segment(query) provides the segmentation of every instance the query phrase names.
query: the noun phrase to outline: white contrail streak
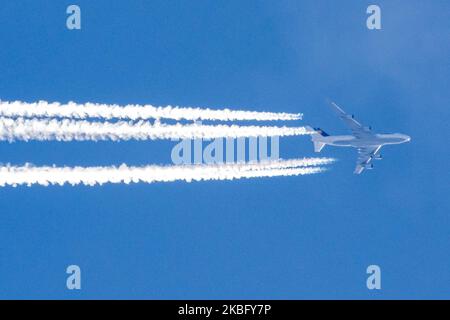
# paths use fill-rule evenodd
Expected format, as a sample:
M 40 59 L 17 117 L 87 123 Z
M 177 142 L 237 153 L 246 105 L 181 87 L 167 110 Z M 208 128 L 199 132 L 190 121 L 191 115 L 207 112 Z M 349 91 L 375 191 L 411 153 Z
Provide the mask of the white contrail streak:
M 179 120 L 217 120 L 221 121 L 250 120 L 264 121 L 269 120 L 297 120 L 302 118 L 302 114 L 263 112 L 223 109 L 221 110 L 213 110 L 208 108 L 178 107 L 167 106 L 165 107 L 157 107 L 150 105 L 128 105 L 124 106 L 92 103 L 78 104 L 74 102 L 70 102 L 66 104 L 61 104 L 57 102 L 49 103 L 45 101 L 41 101 L 33 103 L 27 103 L 19 101 L 10 102 L 0 101 L 0 116 L 9 117 L 23 117 L 28 118 L 33 117 L 85 119 L 90 118 L 144 120 L 161 118 Z
M 19 167 L 15 166 L 0 166 L 0 186 L 12 185 L 12 186 L 37 184 L 42 185 L 62 185 L 66 184 L 75 185 L 81 184 L 91 186 L 109 183 L 147 183 L 181 181 L 231 180 L 245 178 L 307 175 L 322 172 L 326 169 L 316 166 L 331 163 L 334 159 L 324 158 L 309 158 L 303 159 L 267 161 L 256 163 L 238 164 L 240 163 L 205 165 L 183 165 L 161 166 L 152 165 L 137 167 L 128 166 L 124 164 L 118 167 L 113 166 L 101 167 L 52 167 L 48 166 L 38 167 L 27 165 Z
M 58 119 L 26 119 L 20 118 L 16 119 L 0 117 L 0 140 L 12 141 L 17 140 L 36 140 L 40 141 L 53 140 L 63 141 L 106 140 L 146 140 L 163 139 L 230 138 L 268 136 L 289 136 L 311 134 L 310 130 L 303 127 L 250 126 L 228 125 L 205 125 L 196 123 L 190 124 L 152 124 L 146 121 L 140 121 L 136 123 L 122 121 L 116 122 L 97 122 L 82 120 Z

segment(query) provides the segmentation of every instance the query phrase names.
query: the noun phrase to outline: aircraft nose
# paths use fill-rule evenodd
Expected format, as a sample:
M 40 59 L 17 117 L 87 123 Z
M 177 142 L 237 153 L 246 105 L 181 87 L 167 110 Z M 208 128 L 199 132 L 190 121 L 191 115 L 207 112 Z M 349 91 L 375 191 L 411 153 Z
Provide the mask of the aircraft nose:
M 405 136 L 405 142 L 409 142 L 411 139 L 411 137 L 407 135 L 403 135 Z

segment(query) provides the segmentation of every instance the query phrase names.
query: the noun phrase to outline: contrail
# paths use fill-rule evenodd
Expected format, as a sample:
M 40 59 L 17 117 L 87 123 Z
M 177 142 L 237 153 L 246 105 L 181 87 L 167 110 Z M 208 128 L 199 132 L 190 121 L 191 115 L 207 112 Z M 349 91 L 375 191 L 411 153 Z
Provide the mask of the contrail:
M 229 125 L 205 125 L 196 123 L 190 124 L 152 124 L 147 121 L 129 122 L 122 121 L 114 122 L 103 122 L 63 119 L 29 119 L 19 118 L 15 119 L 0 117 L 0 140 L 12 141 L 17 140 L 36 140 L 40 141 L 53 140 L 61 141 L 108 140 L 143 140 L 166 139 L 229 138 L 271 136 L 289 136 L 311 134 L 310 130 L 304 127 L 249 126 Z
M 66 184 L 75 185 L 81 184 L 89 186 L 100 185 L 107 183 L 123 183 L 128 184 L 141 182 L 146 183 L 183 181 L 230 180 L 248 178 L 303 175 L 323 172 L 326 169 L 316 166 L 331 163 L 334 159 L 324 158 L 302 159 L 267 161 L 250 164 L 241 164 L 237 163 L 229 164 L 199 165 L 181 165 L 161 166 L 151 165 L 135 167 L 123 164 L 118 167 L 114 166 L 98 167 L 54 167 L 49 166 L 37 167 L 28 165 L 22 166 L 0 166 L 0 186 L 13 185 L 11 186 L 25 185 L 30 186 L 36 184 L 45 186 L 52 185 L 62 185 Z
M 0 101 L 0 116 L 9 117 L 21 117 L 30 118 L 35 117 L 85 119 L 90 118 L 116 119 L 143 120 L 153 119 L 196 120 L 217 120 L 221 121 L 252 120 L 262 121 L 271 120 L 298 120 L 302 118 L 302 114 L 247 111 L 225 109 L 219 110 L 215 110 L 207 108 L 180 107 L 176 106 L 157 107 L 150 105 L 128 105 L 124 106 L 92 103 L 78 104 L 74 102 L 63 104 L 57 102 L 49 103 L 45 101 L 41 101 L 33 103 L 27 103 L 19 101 L 10 102 Z

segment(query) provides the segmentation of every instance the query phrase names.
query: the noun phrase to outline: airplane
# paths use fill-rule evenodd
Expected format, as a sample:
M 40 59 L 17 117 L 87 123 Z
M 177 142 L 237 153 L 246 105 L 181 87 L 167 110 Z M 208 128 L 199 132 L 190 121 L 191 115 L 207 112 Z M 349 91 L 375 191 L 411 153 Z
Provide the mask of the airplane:
M 366 169 L 373 169 L 372 159 L 381 160 L 382 158 L 380 150 L 384 145 L 405 143 L 410 141 L 411 139 L 408 135 L 396 133 L 388 134 L 381 134 L 373 133 L 371 127 L 364 126 L 356 120 L 355 120 L 353 115 L 347 115 L 336 103 L 331 102 L 332 108 L 350 129 L 353 135 L 339 135 L 331 136 L 319 128 L 315 128 L 307 127 L 307 129 L 313 132 L 312 137 L 312 141 L 314 145 L 314 151 L 319 152 L 327 145 L 346 147 L 353 147 L 357 149 L 358 153 L 357 163 L 353 174 L 360 174 Z

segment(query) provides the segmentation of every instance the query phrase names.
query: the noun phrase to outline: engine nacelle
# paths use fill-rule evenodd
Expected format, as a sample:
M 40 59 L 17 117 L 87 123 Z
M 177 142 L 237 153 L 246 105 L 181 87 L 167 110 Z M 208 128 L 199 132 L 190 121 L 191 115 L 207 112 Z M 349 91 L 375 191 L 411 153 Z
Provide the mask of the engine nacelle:
M 365 167 L 365 169 L 370 170 L 374 168 L 373 165 L 374 164 L 366 164 Z
M 382 159 L 382 155 L 381 154 L 378 154 L 371 156 L 371 158 L 377 160 L 381 160 Z

